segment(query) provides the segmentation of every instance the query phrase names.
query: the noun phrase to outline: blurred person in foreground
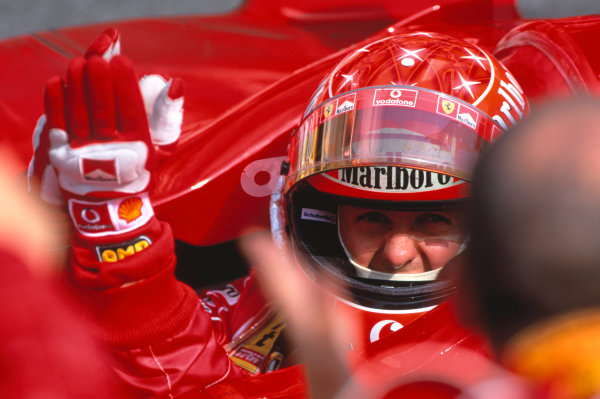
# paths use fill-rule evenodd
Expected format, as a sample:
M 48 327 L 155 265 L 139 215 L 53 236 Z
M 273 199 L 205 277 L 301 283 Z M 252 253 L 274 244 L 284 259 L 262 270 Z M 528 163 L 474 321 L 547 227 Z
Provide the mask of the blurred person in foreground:
M 119 398 L 124 397 L 101 349 L 97 347 L 91 333 L 83 322 L 81 309 L 76 306 L 73 298 L 61 282 L 58 266 L 61 262 L 59 252 L 46 249 L 55 247 L 62 240 L 51 227 L 51 216 L 42 206 L 21 190 L 16 180 L 18 164 L 7 148 L 0 148 L 2 163 L 0 170 L 0 272 L 0 374 L 0 397 L 7 398 Z
M 473 182 L 471 216 L 472 239 L 468 259 L 460 273 L 462 288 L 459 295 L 465 320 L 483 330 L 489 337 L 501 363 L 532 386 L 531 396 L 550 398 L 588 398 L 600 394 L 600 291 L 597 284 L 600 279 L 600 164 L 600 103 L 599 99 L 581 98 L 546 106 L 500 139 L 482 159 L 476 170 Z M 484 384 L 473 391 L 491 397 L 491 392 Z M 524 390 L 525 385 L 507 384 L 513 388 Z

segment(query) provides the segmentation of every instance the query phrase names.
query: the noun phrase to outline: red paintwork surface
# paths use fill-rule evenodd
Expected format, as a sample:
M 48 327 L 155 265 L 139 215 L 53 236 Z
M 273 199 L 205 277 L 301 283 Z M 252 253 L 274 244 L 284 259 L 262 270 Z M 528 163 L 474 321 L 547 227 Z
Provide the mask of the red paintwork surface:
M 14 149 L 24 169 L 32 153 L 31 134 L 36 120 L 42 112 L 42 91 L 45 79 L 65 71 L 69 59 L 84 52 L 87 45 L 109 25 L 121 31 L 123 52 L 133 60 L 138 74 L 157 73 L 184 78 L 186 94 L 185 115 L 181 142 L 175 154 L 160 165 L 159 179 L 152 192 L 158 216 L 170 222 L 177 238 L 197 245 L 209 245 L 237 238 L 248 226 L 268 227 L 268 195 L 254 197 L 239 182 L 254 182 L 254 194 L 266 189 L 270 174 L 275 177 L 287 144 L 311 94 L 327 71 L 347 53 L 378 36 L 390 34 L 386 28 L 438 31 L 469 40 L 496 53 L 517 78 L 534 106 L 549 96 L 582 91 L 599 92 L 600 54 L 596 49 L 600 30 L 599 17 L 570 18 L 557 21 L 523 21 L 516 16 L 511 0 L 481 1 L 404 1 L 388 0 L 282 1 L 254 0 L 228 15 L 188 16 L 128 21 L 40 32 L 0 42 L 0 141 Z M 430 397 L 448 397 L 460 387 L 486 375 L 492 369 L 486 343 L 457 324 L 451 304 L 446 303 L 362 351 L 350 353 L 358 378 L 374 388 L 405 384 L 416 375 L 443 375 L 445 379 L 431 384 L 446 384 L 448 395 L 434 394 Z M 252 398 L 297 398 L 307 396 L 301 366 L 295 366 L 237 384 L 223 384 L 208 388 L 209 397 Z M 260 166 L 243 174 L 247 166 L 257 160 Z M 430 7 L 441 4 L 439 11 Z

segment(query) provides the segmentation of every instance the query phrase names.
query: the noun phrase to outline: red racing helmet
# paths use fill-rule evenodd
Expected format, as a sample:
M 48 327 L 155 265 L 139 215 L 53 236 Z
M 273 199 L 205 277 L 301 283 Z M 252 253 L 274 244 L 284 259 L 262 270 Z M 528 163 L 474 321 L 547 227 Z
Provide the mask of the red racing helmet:
M 528 113 L 529 106 L 520 86 L 505 67 L 489 53 L 468 42 L 437 33 L 417 32 L 385 37 L 347 55 L 324 79 L 313 96 L 291 141 L 280 190 L 273 195 L 272 229 L 276 238 L 290 243 L 296 256 L 308 275 L 318 278 L 323 272 L 342 284 L 346 296 L 338 298 L 341 304 L 369 316 L 370 341 L 379 338 L 382 327 L 393 329 L 428 310 L 453 294 L 455 290 L 454 283 L 437 278 L 437 273 L 390 275 L 370 271 L 352 259 L 341 238 L 337 212 L 341 203 L 359 207 L 401 211 L 459 209 L 469 194 L 469 180 L 478 156 L 506 130 Z

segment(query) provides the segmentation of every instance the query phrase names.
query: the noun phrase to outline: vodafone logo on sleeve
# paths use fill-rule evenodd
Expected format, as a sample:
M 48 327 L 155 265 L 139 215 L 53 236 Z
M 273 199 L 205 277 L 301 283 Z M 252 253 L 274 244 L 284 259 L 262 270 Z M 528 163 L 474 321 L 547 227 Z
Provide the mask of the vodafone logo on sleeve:
M 101 203 L 96 203 L 70 200 L 69 209 L 73 220 L 78 230 L 84 233 L 101 233 L 115 230 L 115 227 L 111 219 L 108 206 L 105 202 Z

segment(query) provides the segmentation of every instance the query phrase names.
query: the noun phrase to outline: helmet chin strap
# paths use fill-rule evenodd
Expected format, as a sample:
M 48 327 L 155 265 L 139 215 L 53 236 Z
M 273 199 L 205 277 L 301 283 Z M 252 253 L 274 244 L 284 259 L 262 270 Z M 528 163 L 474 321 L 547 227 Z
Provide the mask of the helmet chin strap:
M 346 247 L 341 237 L 339 223 L 338 221 L 337 226 L 338 239 L 349 261 L 355 269 L 358 277 L 362 278 L 389 281 L 435 281 L 443 267 L 430 271 L 419 273 L 389 273 L 376 271 L 363 266 L 359 264 L 355 261 Z M 457 255 L 464 251 L 469 241 L 469 237 L 466 237 L 458 251 Z M 339 222 L 339 214 L 337 219 Z

